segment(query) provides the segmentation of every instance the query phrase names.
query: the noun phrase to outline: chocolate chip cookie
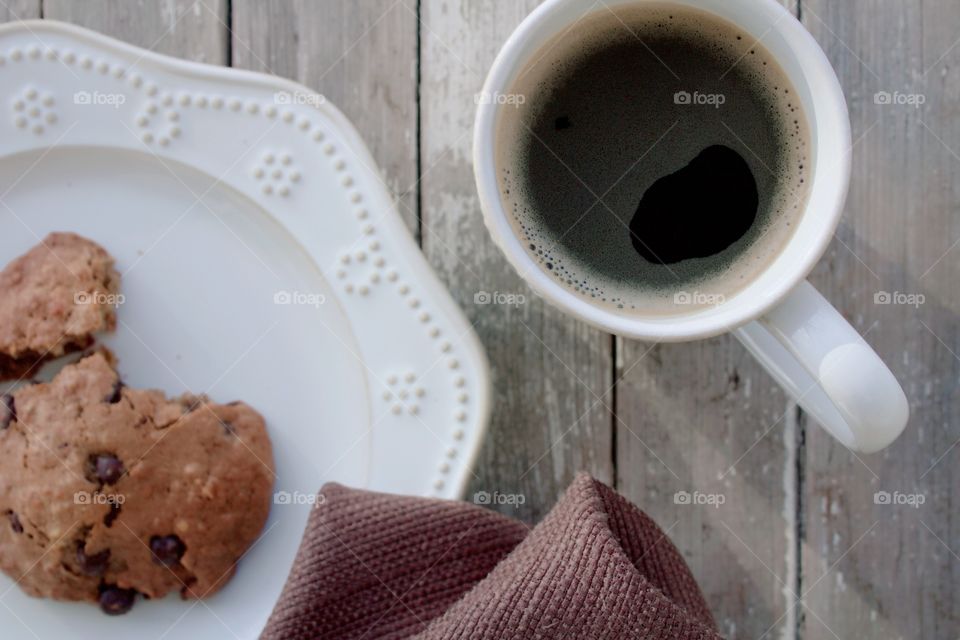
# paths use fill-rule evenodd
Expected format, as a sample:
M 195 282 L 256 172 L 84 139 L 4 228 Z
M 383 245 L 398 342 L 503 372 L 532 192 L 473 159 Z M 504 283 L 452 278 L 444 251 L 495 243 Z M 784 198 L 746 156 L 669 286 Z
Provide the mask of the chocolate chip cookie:
M 31 596 L 99 602 L 105 613 L 126 613 L 138 594 L 157 599 L 176 589 L 186 598 L 200 598 L 215 592 L 230 579 L 240 558 L 260 534 L 268 514 L 274 477 L 272 451 L 263 418 L 245 403 L 215 404 L 202 397 L 187 395 L 171 400 L 157 390 L 136 390 L 123 385 L 107 354 L 98 352 L 64 368 L 51 382 L 24 387 L 0 400 L 0 568 Z
M 118 291 L 120 278 L 113 265 L 113 259 L 103 248 L 89 240 L 72 233 L 51 233 L 38 245 L 9 264 L 0 274 L 0 372 L 0 380 L 27 376 L 46 361 L 91 346 L 95 332 L 111 330 L 115 327 L 115 309 L 120 299 Z

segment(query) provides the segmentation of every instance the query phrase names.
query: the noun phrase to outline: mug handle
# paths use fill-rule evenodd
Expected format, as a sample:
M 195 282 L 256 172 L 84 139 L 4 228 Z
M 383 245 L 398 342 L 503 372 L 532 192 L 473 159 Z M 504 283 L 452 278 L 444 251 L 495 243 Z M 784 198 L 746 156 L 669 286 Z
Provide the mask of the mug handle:
M 857 452 L 874 453 L 891 444 L 905 428 L 910 413 L 906 396 L 890 370 L 850 324 L 808 281 L 802 281 L 781 303 L 759 319 L 736 329 L 735 335 L 797 402 L 807 412 L 848 448 Z

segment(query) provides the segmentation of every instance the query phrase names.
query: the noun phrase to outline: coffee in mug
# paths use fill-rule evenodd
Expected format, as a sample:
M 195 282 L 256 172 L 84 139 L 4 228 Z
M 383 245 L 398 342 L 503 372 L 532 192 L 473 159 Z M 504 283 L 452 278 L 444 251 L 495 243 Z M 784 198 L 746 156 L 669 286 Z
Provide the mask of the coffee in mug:
M 810 175 L 808 123 L 791 82 L 761 41 L 720 17 L 692 7 L 650 4 L 596 10 L 543 45 L 517 77 L 509 92 L 514 108 L 502 108 L 496 144 L 496 159 L 501 198 L 527 251 L 543 270 L 581 297 L 624 313 L 682 314 L 732 297 L 766 268 L 788 242 L 805 208 Z

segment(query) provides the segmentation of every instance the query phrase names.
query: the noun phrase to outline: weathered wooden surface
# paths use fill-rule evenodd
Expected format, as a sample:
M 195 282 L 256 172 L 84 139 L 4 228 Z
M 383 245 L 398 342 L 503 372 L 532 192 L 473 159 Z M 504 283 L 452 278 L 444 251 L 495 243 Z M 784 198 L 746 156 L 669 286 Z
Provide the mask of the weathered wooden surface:
M 40 0 L 7 0 L 2 4 L 0 4 L 0 22 L 34 19 L 41 17 L 41 5 Z
M 848 96 L 854 129 L 854 174 L 846 215 L 830 250 L 813 275 L 814 282 L 892 366 L 909 394 L 913 415 L 907 434 L 880 456 L 854 457 L 808 420 L 729 336 L 689 345 L 657 345 L 618 340 L 571 320 L 534 297 L 500 256 L 482 227 L 469 158 L 475 97 L 498 47 L 538 0 L 156 0 L 6 0 L 0 6 L 3 21 L 42 16 L 72 21 L 159 52 L 289 76 L 319 91 L 344 111 L 362 131 L 412 232 L 417 233 L 426 255 L 469 317 L 487 348 L 495 378 L 494 421 L 470 489 L 523 494 L 525 504 L 504 511 L 533 522 L 546 512 L 576 471 L 585 470 L 611 482 L 657 519 L 680 548 L 703 586 L 721 629 L 731 638 L 955 638 L 960 624 L 960 520 L 958 512 L 960 437 L 960 217 L 960 126 L 957 119 L 960 8 L 951 0 L 897 2 L 804 0 L 790 6 L 829 54 Z M 875 293 L 924 294 L 920 306 L 874 304 Z M 875 104 L 876 92 L 923 95 L 921 106 Z M 876 504 L 877 491 L 923 497 L 921 506 Z M 525 295 L 518 306 L 475 303 L 479 292 Z M 677 491 L 723 497 L 719 507 L 681 504 Z
M 726 336 L 701 343 L 656 345 L 625 340 L 618 361 L 618 377 L 617 468 L 618 488 L 669 530 L 702 585 L 723 632 L 731 637 L 758 638 L 770 628 L 771 638 L 790 637 L 795 623 L 785 589 L 794 589 L 797 578 L 795 539 L 798 438 L 796 407 L 735 340 Z M 683 496 L 706 495 L 707 505 L 684 501 Z
M 907 392 L 913 416 L 904 436 L 883 454 L 857 458 L 812 424 L 808 432 L 804 494 L 803 592 L 808 609 L 802 622 L 803 638 L 820 639 L 866 636 L 872 638 L 956 638 L 960 627 L 960 519 L 958 515 L 960 436 L 960 334 L 957 316 L 960 306 L 960 221 L 957 186 L 960 182 L 960 123 L 957 118 L 960 6 L 947 0 L 879 5 L 868 0 L 803 0 L 803 22 L 825 49 L 839 75 L 849 103 L 855 141 L 852 187 L 845 216 L 832 247 L 815 272 L 814 282 L 890 364 Z M 874 304 L 877 292 L 923 294 L 923 305 Z M 877 491 L 924 497 L 921 506 L 875 504 Z M 876 104 L 876 93 L 924 96 L 923 105 Z

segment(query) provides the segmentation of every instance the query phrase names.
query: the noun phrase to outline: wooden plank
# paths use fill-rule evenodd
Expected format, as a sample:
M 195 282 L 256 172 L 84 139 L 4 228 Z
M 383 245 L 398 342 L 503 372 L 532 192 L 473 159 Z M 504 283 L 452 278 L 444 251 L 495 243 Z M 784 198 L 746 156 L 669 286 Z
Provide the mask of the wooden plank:
M 43 17 L 74 23 L 153 51 L 213 64 L 225 64 L 228 58 L 227 0 L 172 0 L 168 2 L 131 2 L 127 0 L 43 0 Z
M 405 221 L 413 233 L 418 234 L 417 129 L 417 17 L 404 3 L 393 0 L 268 0 L 233 0 L 233 65 L 291 78 L 318 91 L 344 112 L 361 132 L 376 161 Z
M 476 97 L 497 51 L 520 20 L 536 6 L 536 1 L 499 2 L 495 0 L 421 0 L 421 68 L 423 243 L 425 254 L 474 324 L 487 350 L 494 375 L 493 420 L 471 489 L 524 494 L 525 505 L 503 511 L 532 521 L 544 515 L 580 468 L 603 480 L 612 481 L 611 439 L 612 371 L 609 336 L 570 319 L 534 296 L 500 254 L 485 230 L 477 200 L 471 162 L 471 135 Z M 520 306 L 474 304 L 474 296 L 481 291 L 520 294 L 527 300 Z
M 960 220 L 956 185 L 960 183 L 960 127 L 955 114 L 959 92 L 955 68 L 960 62 L 960 7 L 950 0 L 912 0 L 881 8 L 869 0 L 803 0 L 803 22 L 821 43 L 838 72 L 849 103 L 855 139 L 852 185 L 844 219 L 828 254 L 815 272 L 814 282 L 880 353 L 905 387 L 913 411 L 906 433 L 886 453 L 856 457 L 814 426 L 809 431 L 805 496 L 806 538 L 803 551 L 804 638 L 925 638 L 955 637 L 960 624 L 960 525 L 955 504 L 960 478 L 958 467 L 960 428 L 960 328 L 956 319 L 960 303 Z M 874 304 L 877 292 L 923 294 L 924 304 Z M 926 502 L 918 507 L 874 502 L 878 490 L 901 496 L 921 495 Z M 875 104 L 876 93 L 924 96 L 925 104 Z
M 798 488 L 803 472 L 804 426 L 797 407 L 733 337 L 725 336 L 703 342 L 659 345 L 627 340 L 618 341 L 616 371 L 621 382 L 617 389 L 617 485 L 622 492 L 656 519 L 666 530 L 683 553 L 705 593 L 721 632 L 732 638 L 796 638 L 798 611 L 791 597 L 798 585 Z M 692 505 L 695 493 L 722 504 Z M 682 504 L 689 494 L 692 504 Z
M 4 4 L 0 4 L 0 22 L 5 22 L 21 20 L 35 19 L 41 17 L 41 0 L 5 0 Z
M 728 336 L 698 343 L 659 345 L 624 340 L 618 354 L 617 370 L 622 382 L 618 388 L 617 472 L 618 488 L 659 522 L 682 551 L 702 587 L 722 632 L 729 637 L 758 638 L 769 631 L 768 638 L 793 638 L 794 618 L 788 607 L 788 589 L 795 589 L 795 489 L 797 480 L 798 438 L 795 406 L 734 339 Z M 710 504 L 684 503 L 683 496 L 722 496 Z

